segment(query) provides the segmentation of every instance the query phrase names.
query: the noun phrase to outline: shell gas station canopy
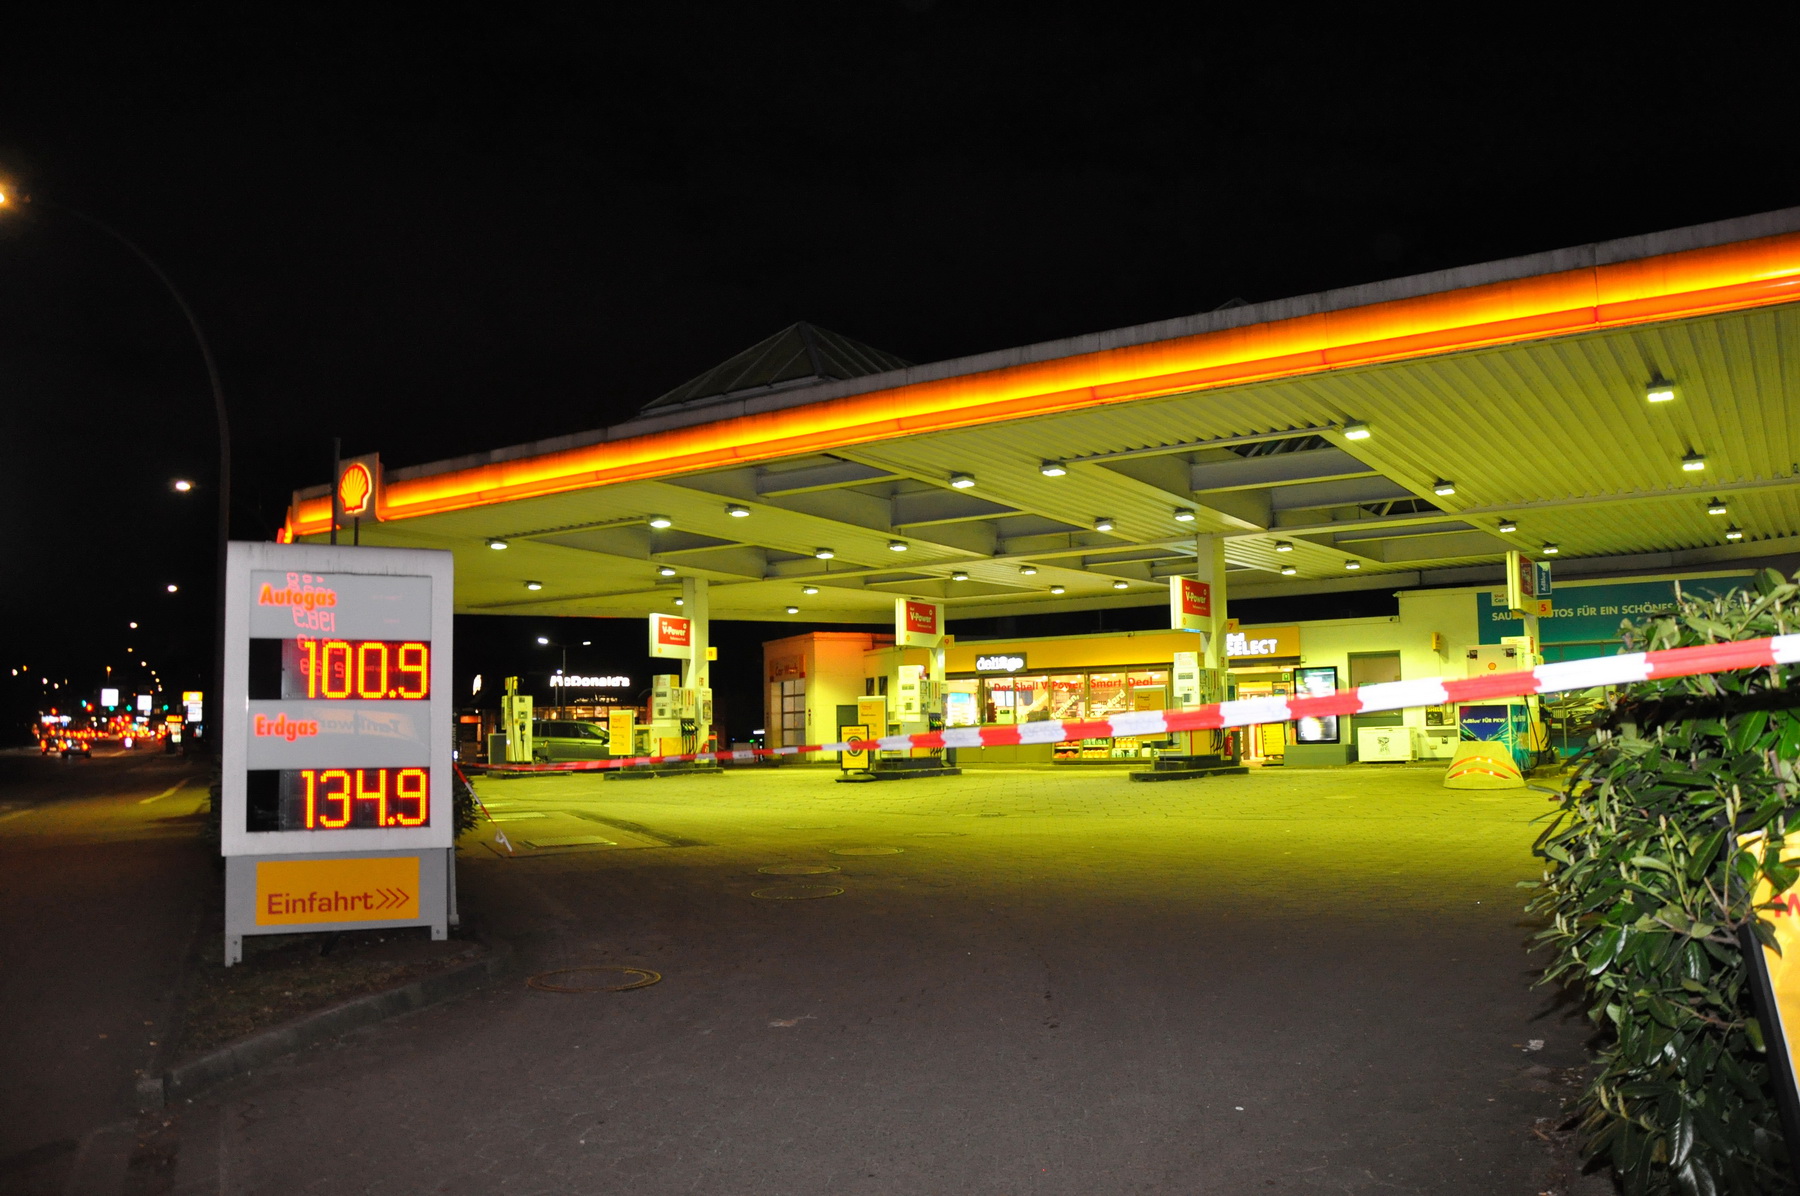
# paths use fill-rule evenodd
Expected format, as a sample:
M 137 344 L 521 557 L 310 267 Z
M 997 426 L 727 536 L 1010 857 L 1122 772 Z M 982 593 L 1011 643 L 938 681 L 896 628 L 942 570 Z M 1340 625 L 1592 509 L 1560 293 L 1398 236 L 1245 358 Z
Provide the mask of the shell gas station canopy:
M 1199 537 L 1222 536 L 1231 598 L 1490 582 L 1509 549 L 1555 556 L 1559 575 L 1574 577 L 1754 564 L 1800 550 L 1800 208 L 1203 314 L 917 367 L 809 325 L 796 325 L 655 402 L 624 425 L 384 473 L 357 533 L 364 544 L 453 550 L 459 613 L 638 617 L 669 608 L 684 576 L 708 581 L 711 618 L 891 624 L 896 594 L 944 601 L 950 619 L 1166 603 L 1168 577 L 1194 573 Z M 280 539 L 322 542 L 331 530 L 330 485 L 296 493 Z

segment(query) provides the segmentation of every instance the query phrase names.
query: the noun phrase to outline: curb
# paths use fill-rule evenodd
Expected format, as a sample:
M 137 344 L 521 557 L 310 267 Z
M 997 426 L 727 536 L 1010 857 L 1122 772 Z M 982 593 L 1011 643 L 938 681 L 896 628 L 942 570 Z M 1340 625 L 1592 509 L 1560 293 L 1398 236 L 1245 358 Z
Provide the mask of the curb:
M 138 1078 L 137 1101 L 140 1113 L 160 1110 L 179 1097 L 192 1097 L 206 1088 L 325 1039 L 444 1001 L 472 990 L 503 971 L 513 952 L 509 944 L 495 943 L 487 956 L 447 972 L 426 976 L 394 989 L 367 995 L 312 1014 L 290 1024 L 257 1032 L 161 1073 Z

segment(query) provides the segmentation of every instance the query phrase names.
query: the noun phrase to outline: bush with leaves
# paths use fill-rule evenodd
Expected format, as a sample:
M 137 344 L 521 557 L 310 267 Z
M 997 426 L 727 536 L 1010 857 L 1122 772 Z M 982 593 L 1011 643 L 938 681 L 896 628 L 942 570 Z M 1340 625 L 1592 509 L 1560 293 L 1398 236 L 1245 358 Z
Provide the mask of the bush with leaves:
M 1605 727 L 1580 757 L 1558 812 L 1536 844 L 1546 870 L 1530 907 L 1551 922 L 1539 937 L 1554 953 L 1543 978 L 1580 990 L 1602 1038 L 1591 1081 L 1574 1103 L 1590 1159 L 1610 1165 L 1629 1196 L 1795 1191 L 1739 933 L 1773 944 L 1769 902 L 1754 908 L 1754 886 L 1765 879 L 1777 895 L 1795 884 L 1796 870 L 1781 860 L 1787 835 L 1800 833 L 1800 688 L 1800 665 L 1658 680 L 1628 686 L 1612 698 Z M 1675 613 L 1626 628 L 1626 647 L 1647 651 L 1800 632 L 1800 586 L 1768 570 L 1753 585 L 1721 599 L 1682 598 Z

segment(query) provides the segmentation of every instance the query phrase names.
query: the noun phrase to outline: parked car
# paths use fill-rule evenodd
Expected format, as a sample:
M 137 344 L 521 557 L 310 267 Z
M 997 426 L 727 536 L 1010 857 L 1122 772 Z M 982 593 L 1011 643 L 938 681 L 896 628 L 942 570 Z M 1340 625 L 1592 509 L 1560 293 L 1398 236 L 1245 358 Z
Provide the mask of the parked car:
M 580 721 L 542 720 L 533 722 L 533 757 L 540 762 L 564 762 L 602 759 L 608 756 L 609 733 L 605 727 L 596 723 Z

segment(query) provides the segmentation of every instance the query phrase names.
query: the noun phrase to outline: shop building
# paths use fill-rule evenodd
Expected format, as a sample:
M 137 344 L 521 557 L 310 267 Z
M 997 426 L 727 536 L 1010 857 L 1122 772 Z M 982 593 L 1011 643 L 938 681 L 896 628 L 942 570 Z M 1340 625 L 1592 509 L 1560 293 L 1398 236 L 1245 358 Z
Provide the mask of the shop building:
M 1309 620 L 1294 625 L 1236 625 L 1227 631 L 1225 696 L 1231 699 L 1323 692 L 1407 680 L 1465 676 L 1484 668 L 1530 668 L 1535 659 L 1566 660 L 1618 652 L 1621 622 L 1671 608 L 1677 591 L 1720 595 L 1745 583 L 1751 574 L 1741 571 L 1578 580 L 1558 585 L 1551 614 L 1540 619 L 1541 642 L 1511 657 L 1487 650 L 1508 647 L 1523 631 L 1501 592 L 1487 586 L 1398 591 L 1398 614 L 1386 617 Z M 1194 632 L 1150 630 L 1042 637 L 948 641 L 944 648 L 943 726 L 1008 725 L 1044 720 L 1096 720 L 1131 711 L 1182 708 L 1177 692 L 1181 670 L 1195 668 L 1201 638 Z M 765 644 L 770 741 L 791 744 L 833 742 L 840 727 L 857 722 L 857 697 L 888 694 L 887 680 L 908 651 L 924 662 L 925 650 L 896 649 L 888 636 L 820 632 Z M 1354 763 L 1374 755 L 1368 732 L 1381 732 L 1380 761 L 1450 758 L 1459 734 L 1458 710 L 1447 706 L 1247 727 L 1233 746 L 1247 761 L 1320 767 Z M 1131 763 L 1187 748 L 1175 736 L 1086 739 L 959 752 L 957 764 Z M 1577 715 L 1599 707 L 1598 695 L 1563 697 L 1571 718 L 1553 709 L 1536 716 L 1552 746 L 1574 751 L 1592 728 Z

